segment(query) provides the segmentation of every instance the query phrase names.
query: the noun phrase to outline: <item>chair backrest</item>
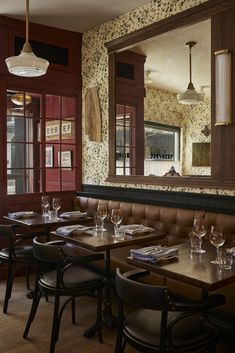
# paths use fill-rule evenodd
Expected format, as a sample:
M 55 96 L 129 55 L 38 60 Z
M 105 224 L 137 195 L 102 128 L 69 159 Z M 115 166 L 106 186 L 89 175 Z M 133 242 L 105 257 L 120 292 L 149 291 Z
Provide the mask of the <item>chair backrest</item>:
M 63 250 L 62 252 L 61 246 L 53 245 L 53 246 L 46 243 L 43 243 L 39 242 L 37 237 L 36 236 L 33 240 L 33 253 L 35 258 L 41 262 L 52 263 L 58 263 L 62 261 L 64 257 Z
M 154 310 L 165 311 L 172 310 L 174 306 L 174 302 L 166 286 L 159 286 L 146 284 L 135 281 L 126 277 L 125 274 L 121 274 L 120 270 L 117 267 L 116 274 L 116 290 L 119 297 L 125 302 L 131 305 L 135 306 Z
M 14 233 L 14 232 L 11 225 L 0 225 L 0 237 L 5 238 L 7 240 L 13 239 L 15 234 Z

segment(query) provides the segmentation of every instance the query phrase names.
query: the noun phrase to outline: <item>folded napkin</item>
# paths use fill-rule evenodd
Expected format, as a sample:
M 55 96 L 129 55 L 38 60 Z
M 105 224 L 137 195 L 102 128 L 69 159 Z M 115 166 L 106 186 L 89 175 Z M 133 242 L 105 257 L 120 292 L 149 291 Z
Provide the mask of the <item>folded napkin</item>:
M 130 256 L 135 259 L 142 261 L 146 261 L 154 263 L 169 259 L 174 258 L 178 256 L 178 249 L 176 248 L 171 248 L 156 246 L 149 246 L 151 247 L 147 247 L 139 249 L 131 249 L 130 252 Z
M 72 235 L 74 233 L 82 233 L 90 230 L 94 228 L 92 227 L 91 227 L 80 225 L 72 225 L 70 226 L 60 227 L 56 230 L 56 234 L 61 235 Z
M 87 212 L 73 211 L 68 211 L 70 212 L 65 212 L 61 214 L 60 215 L 61 218 L 71 219 L 74 218 L 83 218 L 87 216 Z
M 129 225 L 126 225 L 120 226 L 121 231 L 123 228 L 127 234 L 134 235 L 140 233 L 146 233 L 155 231 L 156 230 L 150 227 L 147 227 L 141 224 L 133 224 Z
M 19 219 L 28 218 L 34 217 L 38 214 L 36 212 L 32 211 L 19 211 L 21 212 L 8 213 L 8 216 L 15 219 Z

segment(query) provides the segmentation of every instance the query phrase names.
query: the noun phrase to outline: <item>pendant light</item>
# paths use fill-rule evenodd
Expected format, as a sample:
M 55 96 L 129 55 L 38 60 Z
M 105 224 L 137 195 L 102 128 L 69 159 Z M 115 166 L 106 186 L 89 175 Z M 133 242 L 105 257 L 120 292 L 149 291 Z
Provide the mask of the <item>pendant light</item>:
M 189 83 L 186 91 L 182 93 L 177 95 L 178 102 L 182 104 L 193 105 L 201 103 L 204 99 L 204 93 L 200 93 L 196 91 L 192 82 L 192 61 L 191 54 L 192 46 L 193 48 L 196 44 L 196 42 L 195 41 L 191 41 L 186 43 L 186 44 L 189 48 L 189 73 L 190 81 Z
M 41 76 L 45 74 L 49 65 L 48 61 L 42 58 L 38 57 L 33 53 L 32 48 L 29 42 L 29 0 L 26 0 L 26 39 L 25 43 L 21 52 L 18 56 L 13 56 L 6 59 L 5 61 L 8 68 L 9 72 L 15 75 L 25 77 L 36 77 Z

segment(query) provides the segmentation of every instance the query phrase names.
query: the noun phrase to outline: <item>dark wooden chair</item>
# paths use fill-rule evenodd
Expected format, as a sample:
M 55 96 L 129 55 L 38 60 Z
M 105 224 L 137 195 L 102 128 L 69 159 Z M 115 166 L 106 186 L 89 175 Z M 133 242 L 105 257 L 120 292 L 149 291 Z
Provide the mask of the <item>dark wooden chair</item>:
M 102 290 L 104 286 L 103 277 L 94 271 L 91 267 L 91 262 L 104 259 L 104 254 L 94 254 L 85 256 L 73 257 L 66 256 L 66 242 L 62 240 L 40 243 L 36 236 L 33 241 L 33 249 L 34 255 L 38 262 L 38 268 L 33 301 L 29 317 L 23 335 L 24 339 L 27 337 L 31 324 L 35 317 L 39 302 L 43 292 L 47 295 L 52 295 L 55 297 L 54 306 L 54 311 L 51 338 L 50 353 L 54 353 L 56 343 L 59 337 L 59 329 L 63 311 L 69 302 L 71 303 L 72 311 L 72 321 L 75 325 L 75 297 L 87 295 L 91 297 L 91 293 L 97 292 L 97 307 L 96 322 L 94 330 L 97 331 L 99 341 L 103 343 L 101 327 L 102 305 Z M 62 305 L 60 305 L 60 299 L 62 295 L 68 297 Z M 48 265 L 55 266 L 55 269 L 44 272 Z
M 32 240 L 32 235 L 22 234 L 16 234 L 19 227 L 8 225 L 0 225 L 0 238 L 6 243 L 6 247 L 2 248 L 0 251 L 0 259 L 2 263 L 7 263 L 7 277 L 5 295 L 3 310 L 4 313 L 7 313 L 9 299 L 11 298 L 13 283 L 16 274 L 22 266 L 26 266 L 26 279 L 27 289 L 30 290 L 29 277 L 29 266 L 35 263 L 35 259 L 33 255 L 33 249 L 32 245 L 27 245 L 24 241 L 30 237 Z
M 209 321 L 207 315 L 208 310 L 224 303 L 224 295 L 212 295 L 200 300 L 192 301 L 180 301 L 164 286 L 151 285 L 138 282 L 135 280 L 141 275 L 146 275 L 147 271 L 140 272 L 135 270 L 122 274 L 118 268 L 116 274 L 116 288 L 119 300 L 118 309 L 118 326 L 115 353 L 124 353 L 126 342 L 139 351 L 145 353 L 167 352 L 188 353 L 200 353 L 205 352 L 212 353 L 216 353 L 217 329 Z M 130 305 L 133 310 L 128 307 L 129 313 L 125 316 L 124 303 Z

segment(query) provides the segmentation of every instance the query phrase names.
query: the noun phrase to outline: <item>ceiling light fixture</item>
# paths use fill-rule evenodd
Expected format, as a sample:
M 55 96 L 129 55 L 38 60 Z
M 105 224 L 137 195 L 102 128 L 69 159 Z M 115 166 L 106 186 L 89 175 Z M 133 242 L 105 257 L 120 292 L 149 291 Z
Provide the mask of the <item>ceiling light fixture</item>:
M 16 105 L 21 106 L 30 104 L 32 100 L 31 96 L 27 94 L 23 95 L 25 94 L 23 92 L 19 92 L 11 96 L 11 101 Z
M 178 102 L 182 104 L 193 105 L 201 103 L 204 99 L 204 93 L 200 93 L 196 91 L 192 82 L 192 60 L 191 53 L 192 47 L 194 47 L 196 43 L 195 41 L 191 41 L 186 43 L 186 44 L 189 48 L 189 73 L 190 81 L 189 83 L 186 91 L 182 93 L 177 95 Z
M 48 61 L 42 58 L 38 57 L 33 53 L 31 45 L 29 42 L 29 0 L 26 0 L 26 38 L 25 43 L 21 52 L 18 56 L 13 56 L 6 59 L 5 61 L 8 68 L 9 72 L 15 75 L 25 77 L 36 77 L 41 76 L 45 74 L 49 65 Z

